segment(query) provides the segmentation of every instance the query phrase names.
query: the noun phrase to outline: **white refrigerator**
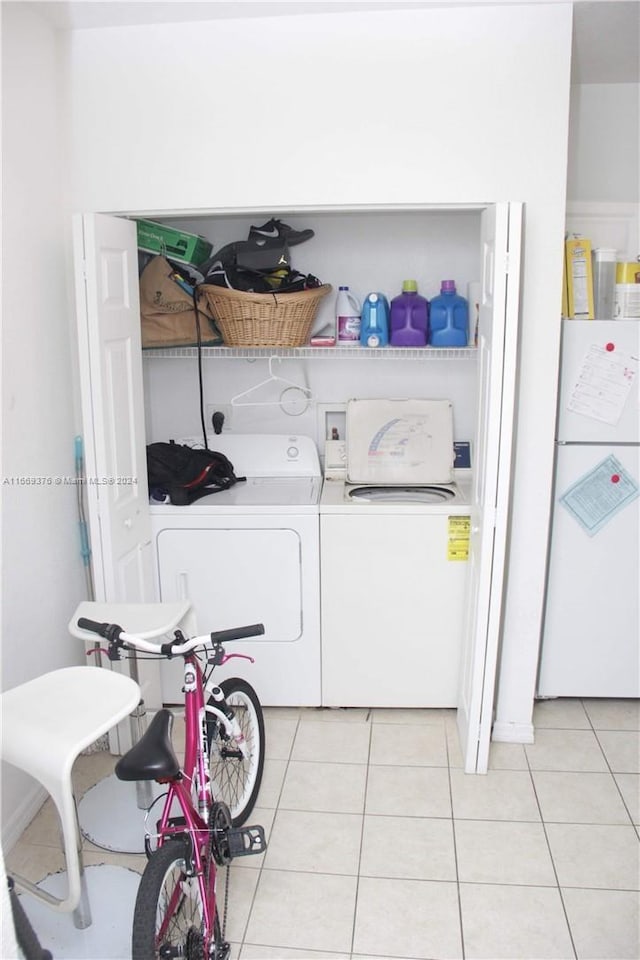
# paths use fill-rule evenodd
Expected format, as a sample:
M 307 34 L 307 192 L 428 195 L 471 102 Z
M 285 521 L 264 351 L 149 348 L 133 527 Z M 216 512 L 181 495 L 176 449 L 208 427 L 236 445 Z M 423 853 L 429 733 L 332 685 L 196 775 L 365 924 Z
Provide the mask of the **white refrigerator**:
M 557 429 L 555 487 L 547 589 L 538 688 L 540 697 L 604 697 L 627 698 L 640 696 L 640 520 L 638 490 L 640 482 L 639 369 L 640 347 L 640 321 L 585 321 L 563 320 L 561 379 Z

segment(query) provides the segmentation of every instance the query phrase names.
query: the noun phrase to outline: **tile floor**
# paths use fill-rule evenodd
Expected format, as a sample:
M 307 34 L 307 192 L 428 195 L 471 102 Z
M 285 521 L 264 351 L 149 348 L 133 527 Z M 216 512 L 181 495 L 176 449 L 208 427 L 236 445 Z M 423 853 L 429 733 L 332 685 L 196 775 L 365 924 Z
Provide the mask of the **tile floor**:
M 268 829 L 269 847 L 265 855 L 240 861 L 232 867 L 227 935 L 233 941 L 233 960 L 362 960 L 366 958 L 550 960 L 556 958 L 615 960 L 640 957 L 640 705 L 637 701 L 555 700 L 535 705 L 536 742 L 532 745 L 492 744 L 490 774 L 473 778 L 462 773 L 453 711 L 320 710 L 268 709 L 265 776 L 253 820 Z M 36 880 L 61 866 L 53 813 L 46 804 L 7 858 L 7 866 Z M 113 758 L 103 753 L 79 758 L 74 775 L 79 794 L 112 770 Z M 142 870 L 144 857 L 106 853 L 85 842 L 85 863 L 111 862 Z

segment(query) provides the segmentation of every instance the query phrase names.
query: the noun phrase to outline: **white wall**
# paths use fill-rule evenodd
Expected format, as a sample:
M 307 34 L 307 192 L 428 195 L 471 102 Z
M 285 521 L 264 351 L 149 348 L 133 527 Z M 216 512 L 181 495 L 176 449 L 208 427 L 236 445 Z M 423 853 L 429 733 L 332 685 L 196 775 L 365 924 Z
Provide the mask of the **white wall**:
M 77 209 L 149 212 L 211 208 L 283 208 L 345 204 L 522 200 L 527 206 L 512 542 L 503 646 L 512 664 L 501 685 L 518 684 L 514 717 L 503 717 L 504 726 L 530 730 L 543 596 L 553 449 L 565 195 L 571 37 L 571 4 L 472 7 L 388 13 L 283 18 L 76 32 L 72 46 L 74 203 Z
M 3 180 L 2 271 L 2 449 L 3 465 L 2 504 L 2 684 L 4 690 L 49 670 L 82 661 L 78 643 L 69 637 L 66 625 L 85 589 L 76 512 L 76 488 L 56 480 L 74 475 L 74 428 L 71 355 L 69 348 L 71 309 L 67 291 L 69 272 L 65 238 L 69 228 L 69 211 L 64 50 L 58 37 L 24 4 L 2 5 Z M 2 770 L 3 839 L 6 850 L 28 822 L 40 795 L 34 783 L 10 766 Z M 56 729 L 53 716 L 50 730 L 43 730 L 43 750 Z
M 521 194 L 554 200 L 554 191 L 564 191 L 563 153 L 566 141 L 570 4 L 556 6 L 490 7 L 427 11 L 307 16 L 77 31 L 73 36 L 74 106 L 74 199 L 85 208 L 117 211 L 232 207 L 260 208 L 347 203 L 519 199 Z
M 632 260 L 640 255 L 640 82 L 634 83 L 582 84 L 571 87 L 569 158 L 567 193 L 567 229 L 572 232 L 580 232 L 591 239 L 593 246 L 615 247 L 619 260 Z
M 569 156 L 567 201 L 583 201 L 640 203 L 640 83 L 586 84 L 574 85 L 571 89 Z

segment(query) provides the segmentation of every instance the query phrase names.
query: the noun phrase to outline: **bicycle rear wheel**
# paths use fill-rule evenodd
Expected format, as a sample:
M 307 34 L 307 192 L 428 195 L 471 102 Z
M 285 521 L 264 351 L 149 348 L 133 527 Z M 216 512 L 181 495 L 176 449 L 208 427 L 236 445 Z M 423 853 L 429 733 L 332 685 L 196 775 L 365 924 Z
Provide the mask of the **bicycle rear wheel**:
M 134 909 L 132 941 L 132 960 L 150 960 L 164 956 L 178 956 L 194 960 L 207 960 L 211 956 L 204 938 L 204 913 L 200 887 L 196 878 L 187 876 L 187 862 L 190 850 L 189 841 L 177 838 L 168 840 L 152 854 L 142 876 Z M 214 940 L 220 953 L 214 951 L 213 956 L 224 956 L 225 952 L 220 933 L 220 925 L 216 914 L 214 929 Z
M 263 713 L 256 693 L 246 681 L 231 677 L 220 684 L 226 701 L 233 709 L 245 738 L 245 756 L 241 753 L 234 741 L 229 738 L 223 725 L 215 719 L 210 719 L 208 726 L 209 737 L 211 786 L 213 801 L 223 801 L 230 809 L 233 827 L 241 826 L 247 819 L 255 804 L 262 780 L 265 746 L 265 735 Z M 216 706 L 212 698 L 209 703 Z

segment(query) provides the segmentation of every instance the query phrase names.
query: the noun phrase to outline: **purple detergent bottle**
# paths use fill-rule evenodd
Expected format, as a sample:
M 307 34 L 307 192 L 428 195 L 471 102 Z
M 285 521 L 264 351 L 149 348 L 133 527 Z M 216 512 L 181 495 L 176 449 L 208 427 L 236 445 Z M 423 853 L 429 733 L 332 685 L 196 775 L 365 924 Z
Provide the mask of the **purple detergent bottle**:
M 429 342 L 432 347 L 466 347 L 468 343 L 468 300 L 456 294 L 456 286 L 454 280 L 442 280 L 440 295 L 433 298 L 430 303 L 430 327 Z
M 402 293 L 391 300 L 390 321 L 390 337 L 389 341 L 392 346 L 411 347 L 422 347 L 427 345 L 429 322 L 429 308 L 428 301 L 417 293 L 417 284 L 415 280 L 404 280 L 402 289 Z

